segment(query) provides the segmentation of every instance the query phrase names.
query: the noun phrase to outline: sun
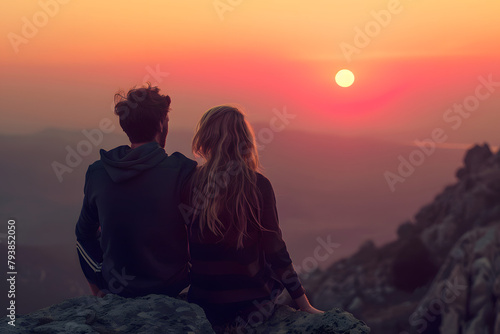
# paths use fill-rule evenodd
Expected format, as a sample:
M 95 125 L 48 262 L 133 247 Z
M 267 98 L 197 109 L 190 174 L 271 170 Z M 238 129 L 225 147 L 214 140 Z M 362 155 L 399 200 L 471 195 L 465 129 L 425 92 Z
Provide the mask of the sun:
M 353 73 L 350 70 L 346 69 L 342 69 L 336 74 L 335 79 L 336 83 L 340 86 L 343 87 L 347 87 L 351 86 L 354 82 L 355 78 Z

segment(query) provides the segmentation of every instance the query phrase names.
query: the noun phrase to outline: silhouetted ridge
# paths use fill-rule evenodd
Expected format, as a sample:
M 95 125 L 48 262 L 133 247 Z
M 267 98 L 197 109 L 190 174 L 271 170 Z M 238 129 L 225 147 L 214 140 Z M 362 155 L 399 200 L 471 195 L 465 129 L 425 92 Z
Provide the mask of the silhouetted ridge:
M 320 308 L 341 307 L 366 321 L 374 333 L 398 333 L 402 331 L 413 333 L 500 333 L 500 228 L 500 152 L 492 153 L 488 144 L 473 146 L 464 156 L 464 166 L 457 170 L 457 183 L 448 186 L 429 204 L 425 206 L 415 215 L 414 220 L 406 222 L 398 227 L 398 240 L 379 247 L 370 247 L 368 255 L 366 244 L 355 254 L 334 264 L 323 272 L 318 271 L 303 281 L 314 305 Z

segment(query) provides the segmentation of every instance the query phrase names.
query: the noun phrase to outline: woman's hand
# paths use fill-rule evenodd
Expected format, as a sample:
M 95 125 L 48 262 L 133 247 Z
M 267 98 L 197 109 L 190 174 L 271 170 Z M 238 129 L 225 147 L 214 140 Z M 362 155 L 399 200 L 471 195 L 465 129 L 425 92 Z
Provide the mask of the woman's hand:
M 310 303 L 306 295 L 305 294 L 300 297 L 294 300 L 297 304 L 300 310 L 311 314 L 323 314 L 324 312 L 313 307 Z
M 312 306 L 309 306 L 309 307 L 305 309 L 302 309 L 300 310 L 311 314 L 322 314 L 326 312 L 317 309 Z

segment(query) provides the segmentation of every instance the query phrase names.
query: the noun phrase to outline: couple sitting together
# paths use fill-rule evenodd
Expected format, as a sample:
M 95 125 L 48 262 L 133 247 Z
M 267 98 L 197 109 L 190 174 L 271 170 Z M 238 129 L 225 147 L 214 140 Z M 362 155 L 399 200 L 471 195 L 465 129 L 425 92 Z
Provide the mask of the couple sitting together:
M 101 296 L 111 293 L 126 297 L 134 297 L 152 294 L 163 294 L 174 297 L 189 286 L 187 299 L 203 308 L 214 329 L 232 325 L 245 326 L 268 318 L 274 310 L 278 298 L 285 288 L 300 310 L 311 313 L 323 313 L 310 305 L 302 285 L 294 269 L 279 227 L 275 196 L 270 181 L 259 172 L 259 161 L 253 130 L 239 109 L 229 106 L 218 106 L 207 111 L 199 121 L 192 144 L 193 153 L 204 159 L 202 166 L 178 152 L 168 155 L 164 150 L 168 129 L 170 97 L 159 93 L 159 88 L 149 86 L 133 89 L 125 95 L 117 94 L 115 108 L 121 126 L 131 143 L 108 151 L 101 150 L 101 159 L 89 166 L 85 180 L 83 206 L 76 227 L 77 249 L 82 269 L 94 295 Z

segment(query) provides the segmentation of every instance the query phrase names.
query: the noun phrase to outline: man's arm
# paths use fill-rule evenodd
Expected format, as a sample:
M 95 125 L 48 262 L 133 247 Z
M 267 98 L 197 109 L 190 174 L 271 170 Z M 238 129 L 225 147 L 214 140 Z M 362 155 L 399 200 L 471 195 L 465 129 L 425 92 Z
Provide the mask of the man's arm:
M 101 281 L 101 268 L 103 256 L 99 241 L 100 231 L 100 225 L 98 219 L 97 207 L 91 202 L 90 195 L 90 167 L 86 174 L 84 190 L 84 198 L 81 212 L 75 230 L 77 241 L 76 245 L 81 267 L 85 276 L 89 282 L 100 287 Z

